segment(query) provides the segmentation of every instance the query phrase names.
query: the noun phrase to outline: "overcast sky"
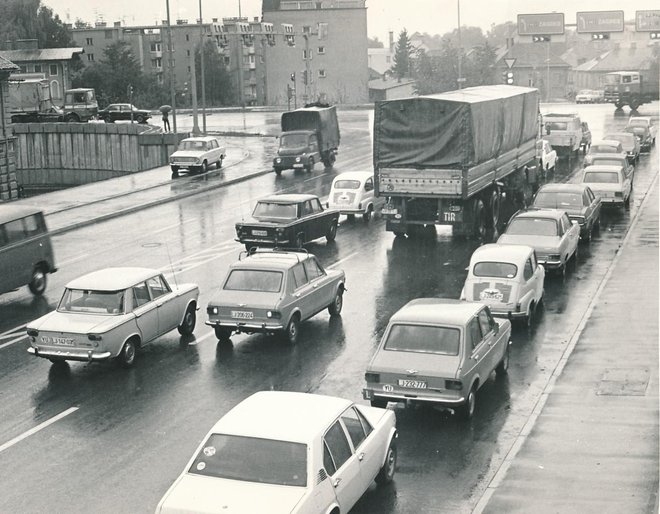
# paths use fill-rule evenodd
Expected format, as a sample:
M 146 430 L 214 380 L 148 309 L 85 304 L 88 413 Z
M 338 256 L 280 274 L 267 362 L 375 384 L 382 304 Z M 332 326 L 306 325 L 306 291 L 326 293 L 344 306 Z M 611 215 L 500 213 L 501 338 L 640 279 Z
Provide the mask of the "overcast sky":
M 633 20 L 636 10 L 659 9 L 658 0 L 639 0 L 624 2 L 620 0 L 544 0 L 461 0 L 461 25 L 478 26 L 485 31 L 493 24 L 516 20 L 516 14 L 552 12 L 564 12 L 566 24 L 575 23 L 575 11 L 608 10 L 624 10 L 626 20 Z M 386 43 L 390 29 L 396 37 L 404 27 L 411 33 L 417 31 L 432 34 L 443 34 L 457 26 L 457 0 L 367 0 L 368 34 Z M 41 0 L 44 4 L 49 6 L 64 20 L 72 23 L 79 18 L 90 23 L 101 19 L 109 23 L 121 20 L 127 25 L 157 23 L 166 18 L 166 0 Z M 238 16 L 239 2 L 243 16 L 253 17 L 261 14 L 261 0 L 202 0 L 204 19 Z M 199 0 L 170 0 L 170 12 L 172 21 L 183 18 L 193 22 L 198 16 Z

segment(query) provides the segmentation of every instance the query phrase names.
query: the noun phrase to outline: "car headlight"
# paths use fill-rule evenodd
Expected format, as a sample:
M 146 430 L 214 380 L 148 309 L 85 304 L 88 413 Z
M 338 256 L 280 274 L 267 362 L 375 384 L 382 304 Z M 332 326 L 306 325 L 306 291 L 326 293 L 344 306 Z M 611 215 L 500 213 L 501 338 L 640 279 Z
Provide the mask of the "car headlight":
M 300 162 L 301 160 L 301 158 L 300 157 L 296 157 L 295 160 L 295 162 Z
M 268 311 L 266 315 L 268 319 L 280 319 L 281 317 L 281 313 L 277 311 Z
M 279 157 L 276 158 L 276 163 L 278 163 L 278 164 L 282 162 L 282 159 Z
M 548 260 L 554 261 L 558 261 L 561 258 L 559 254 L 549 254 L 548 256 Z

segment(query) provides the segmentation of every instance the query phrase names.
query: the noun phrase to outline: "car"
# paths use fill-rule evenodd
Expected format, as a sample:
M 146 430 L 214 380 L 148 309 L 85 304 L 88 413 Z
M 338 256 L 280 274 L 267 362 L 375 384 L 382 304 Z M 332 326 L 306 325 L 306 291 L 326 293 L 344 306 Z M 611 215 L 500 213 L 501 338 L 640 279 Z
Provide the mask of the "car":
M 372 172 L 353 171 L 342 173 L 335 177 L 332 184 L 330 194 L 325 207 L 336 210 L 352 219 L 356 215 L 361 215 L 364 221 L 369 221 L 372 217 L 374 210 L 376 204 L 383 203 L 379 199 L 374 197 L 374 177 Z
M 595 155 L 605 154 L 609 155 L 614 154 L 625 154 L 622 144 L 617 140 L 597 140 L 592 142 L 591 146 L 583 161 L 583 165 L 586 166 L 590 165 Z
M 580 238 L 585 241 L 590 242 L 593 232 L 600 230 L 601 201 L 600 197 L 594 194 L 590 187 L 584 184 L 560 183 L 553 183 L 542 186 L 536 194 L 531 207 L 542 209 L 557 209 L 565 211 L 571 221 L 577 221 L 580 228 Z
M 592 157 L 591 161 L 591 165 L 617 166 L 621 168 L 627 178 L 629 178 L 632 184 L 634 181 L 634 173 L 635 167 L 629 160 L 626 154 L 622 153 L 623 154 L 597 154 Z
M 310 194 L 273 194 L 258 201 L 252 213 L 252 220 L 247 222 L 243 221 L 236 223 L 235 228 L 237 236 L 235 240 L 243 244 L 248 249 L 258 246 L 268 246 L 302 248 L 307 242 L 324 236 L 329 243 L 335 240 L 340 212 L 333 209 L 324 209 L 318 196 Z
M 523 320 L 528 326 L 532 325 L 536 310 L 543 304 L 545 271 L 538 262 L 533 248 L 523 245 L 509 245 L 487 244 L 476 249 L 471 256 L 467 277 L 460 296 L 461 300 L 480 302 L 489 306 L 491 314 L 511 319 Z
M 585 154 L 589 151 L 592 143 L 592 134 L 589 127 L 587 122 L 581 121 L 582 134 L 581 145 L 582 149 Z
M 55 310 L 28 324 L 26 329 L 30 344 L 28 352 L 37 357 L 45 358 L 55 363 L 67 360 L 91 362 L 114 359 L 124 367 L 133 366 L 138 349 L 175 328 L 183 335 L 192 335 L 195 325 L 199 290 L 196 284 L 179 284 L 173 287 L 159 271 L 141 267 L 117 267 L 94 271 L 69 282 Z
M 576 94 L 575 99 L 576 103 L 599 103 L 602 97 L 597 91 L 586 89 L 580 91 Z
M 207 308 L 208 318 L 206 324 L 213 327 L 218 340 L 227 341 L 233 333 L 282 333 L 290 344 L 295 344 L 299 338 L 299 324 L 327 308 L 330 316 L 337 316 L 341 313 L 346 285 L 345 273 L 340 270 L 325 270 L 314 256 L 304 251 L 285 251 L 274 249 L 254 249 L 249 252 L 243 252 L 230 267 L 220 289 L 210 301 Z
M 631 163 L 636 164 L 638 163 L 641 150 L 640 140 L 633 134 L 629 132 L 613 132 L 607 134 L 604 139 L 618 141 L 621 143 L 623 151 L 626 153 Z
M 494 370 L 502 377 L 508 371 L 511 324 L 507 319 L 496 320 L 491 314 L 488 306 L 480 303 L 438 298 L 418 298 L 407 303 L 391 317 L 379 345 L 366 370 L 363 397 L 375 407 L 384 407 L 389 401 L 410 404 L 422 404 L 450 408 L 459 416 L 465 419 L 471 418 L 475 410 L 477 391 L 485 385 Z
M 600 197 L 603 205 L 607 205 L 629 207 L 630 199 L 632 192 L 632 183 L 629 177 L 627 177 L 620 166 L 611 166 L 599 165 L 585 167 L 582 177 L 582 182 L 590 187 L 594 193 Z
M 108 123 L 113 123 L 116 121 L 130 121 L 132 120 L 138 123 L 147 123 L 147 120 L 151 118 L 151 111 L 140 109 L 129 103 L 117 103 L 108 105 L 107 107 L 98 111 L 98 118 Z
M 397 461 L 397 437 L 396 420 L 394 411 L 355 404 L 345 399 L 308 393 L 279 391 L 260 391 L 246 398 L 223 416 L 209 431 L 182 472 L 161 499 L 156 510 L 156 514 L 203 513 L 266 513 L 277 514 L 348 513 L 374 481 L 380 486 L 393 482 Z
M 582 123 L 577 113 L 548 113 L 542 115 L 542 123 L 545 134 L 543 138 L 547 140 L 558 153 L 562 152 L 567 153 L 577 152 L 582 146 Z
M 198 136 L 184 139 L 180 142 L 176 151 L 169 157 L 169 161 L 172 173 L 172 178 L 179 177 L 179 170 L 186 169 L 191 173 L 199 172 L 204 173 L 208 171 L 209 166 L 215 164 L 218 170 L 222 167 L 223 161 L 226 156 L 226 148 L 219 143 L 216 137 L 209 136 Z
M 577 221 L 572 222 L 565 211 L 556 209 L 532 209 L 515 213 L 510 220 L 504 232 L 497 240 L 497 244 L 521 244 L 530 246 L 535 249 L 538 261 L 548 270 L 556 270 L 563 276 L 570 258 L 577 262 L 580 229 Z
M 641 143 L 643 147 L 645 146 L 649 148 L 654 145 L 657 135 L 657 125 L 654 123 L 652 118 L 648 116 L 631 116 L 628 120 L 625 130 L 628 131 L 628 129 L 633 129 L 637 127 L 644 127 L 648 129 L 648 135 L 646 140 Z
M 636 125 L 633 126 L 627 126 L 623 130 L 634 135 L 638 139 L 640 146 L 641 150 L 645 151 L 650 151 L 651 147 L 653 146 L 655 141 L 648 126 Z
M 542 139 L 536 141 L 536 157 L 544 175 L 551 171 L 554 171 L 557 159 L 557 152 L 552 147 L 548 141 Z

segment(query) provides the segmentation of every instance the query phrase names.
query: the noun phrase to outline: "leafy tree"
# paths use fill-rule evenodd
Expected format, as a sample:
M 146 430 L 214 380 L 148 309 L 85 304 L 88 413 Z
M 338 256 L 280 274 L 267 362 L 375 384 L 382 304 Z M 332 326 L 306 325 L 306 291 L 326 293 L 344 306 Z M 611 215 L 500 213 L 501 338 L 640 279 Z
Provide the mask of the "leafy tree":
M 379 41 L 378 37 L 370 38 L 368 36 L 367 40 L 367 44 L 368 48 L 384 48 L 384 44 L 380 41 Z
M 224 61 L 224 57 L 218 53 L 215 44 L 211 41 L 206 41 L 204 45 L 204 53 L 205 75 L 204 79 L 205 85 L 206 101 L 207 105 L 234 105 L 238 102 L 235 82 L 227 70 Z M 200 53 L 197 49 L 195 57 L 198 99 L 201 103 L 201 68 Z
M 39 48 L 46 48 L 69 47 L 74 46 L 71 34 L 57 14 L 50 8 L 41 4 L 41 0 L 0 0 L 0 41 L 12 41 L 20 39 L 37 39 Z
M 494 47 L 500 47 L 506 43 L 506 38 L 512 37 L 517 31 L 517 24 L 511 21 L 499 24 L 492 24 L 490 29 L 487 34 L 487 38 L 490 45 Z
M 461 26 L 461 47 L 468 50 L 486 42 L 486 38 L 483 33 L 481 28 L 479 27 Z M 443 38 L 448 38 L 454 46 L 458 47 L 458 29 L 454 29 L 454 30 L 444 35 Z
M 496 58 L 496 49 L 490 45 L 486 41 L 481 45 L 474 47 L 467 60 L 463 60 L 465 64 L 463 73 L 466 78 L 466 82 L 468 86 L 486 85 L 496 83 L 496 77 L 494 65 Z
M 412 45 L 406 29 L 403 29 L 400 34 L 395 49 L 395 53 L 393 59 L 394 63 L 391 69 L 392 73 L 399 79 L 410 75 L 411 67 L 410 61 L 415 51 L 414 47 Z

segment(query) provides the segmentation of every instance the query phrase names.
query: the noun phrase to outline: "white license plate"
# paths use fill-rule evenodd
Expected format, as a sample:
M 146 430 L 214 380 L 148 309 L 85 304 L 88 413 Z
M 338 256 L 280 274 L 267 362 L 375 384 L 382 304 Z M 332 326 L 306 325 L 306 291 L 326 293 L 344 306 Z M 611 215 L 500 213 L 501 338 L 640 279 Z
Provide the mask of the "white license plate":
M 293 165 L 293 168 L 302 168 L 304 165 L 302 163 L 298 163 Z
M 269 233 L 265 230 L 252 230 L 252 235 L 259 236 L 267 236 L 268 234 Z
M 401 387 L 420 389 L 426 389 L 428 384 L 424 381 L 404 379 L 399 379 L 397 384 Z
M 499 291 L 491 291 L 485 290 L 481 292 L 480 297 L 481 300 L 491 300 L 502 301 L 503 299 L 503 294 Z
M 396 209 L 383 208 L 380 212 L 384 215 L 393 215 L 398 213 L 398 210 Z
M 349 198 L 344 198 L 340 197 L 338 200 L 338 203 L 344 205 L 349 204 L 351 203 Z
M 55 345 L 72 346 L 74 346 L 74 339 L 72 338 L 58 337 L 53 337 L 51 342 Z
M 245 311 L 231 311 L 231 314 L 232 318 L 241 319 L 252 319 L 254 318 L 254 314 L 253 312 Z

